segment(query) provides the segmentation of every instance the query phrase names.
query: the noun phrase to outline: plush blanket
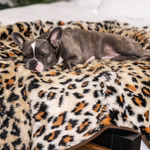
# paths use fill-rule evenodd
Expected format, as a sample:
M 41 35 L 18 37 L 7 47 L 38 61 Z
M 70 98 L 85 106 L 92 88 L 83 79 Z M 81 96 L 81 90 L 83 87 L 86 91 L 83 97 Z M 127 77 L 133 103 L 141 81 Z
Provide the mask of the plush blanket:
M 18 47 L 12 40 L 11 35 L 12 31 L 17 31 L 24 35 L 28 40 L 35 38 L 43 33 L 48 31 L 57 26 L 61 26 L 64 28 L 76 28 L 88 30 L 95 30 L 98 32 L 104 32 L 124 35 L 135 39 L 143 48 L 146 52 L 150 50 L 150 35 L 149 28 L 137 29 L 125 23 L 115 21 L 95 22 L 71 22 L 65 23 L 59 20 L 47 21 L 42 21 L 27 22 L 19 22 L 15 24 L 0 28 L 0 118 L 0 149 L 14 150 L 25 150 L 30 149 L 35 150 L 50 149 L 48 150 L 65 149 L 73 149 L 85 144 L 93 139 L 109 128 L 117 128 L 141 133 L 142 138 L 148 147 L 150 148 L 150 144 L 148 140 L 150 139 L 150 61 L 145 61 L 141 60 L 135 61 L 125 61 L 117 62 L 109 60 L 103 61 L 95 60 L 87 64 L 80 64 L 75 66 L 72 72 L 69 73 L 62 71 L 62 64 L 49 68 L 48 70 L 41 73 L 36 73 L 26 69 L 23 60 L 22 52 L 20 51 Z

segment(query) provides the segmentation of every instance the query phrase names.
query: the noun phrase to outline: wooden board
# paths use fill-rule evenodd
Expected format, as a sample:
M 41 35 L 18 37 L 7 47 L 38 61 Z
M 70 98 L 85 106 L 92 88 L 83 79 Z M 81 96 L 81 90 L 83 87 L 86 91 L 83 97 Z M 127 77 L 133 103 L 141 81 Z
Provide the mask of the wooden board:
M 77 150 L 112 150 L 107 148 L 106 148 L 102 146 L 100 146 L 96 144 L 92 143 L 89 143 L 81 147 L 76 149 Z

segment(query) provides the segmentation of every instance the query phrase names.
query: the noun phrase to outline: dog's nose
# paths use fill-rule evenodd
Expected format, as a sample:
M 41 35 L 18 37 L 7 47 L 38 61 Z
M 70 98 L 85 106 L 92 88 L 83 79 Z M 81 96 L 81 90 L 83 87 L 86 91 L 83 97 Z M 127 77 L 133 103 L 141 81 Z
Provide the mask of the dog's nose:
M 33 67 L 35 69 L 37 65 L 37 61 L 35 60 L 31 60 L 30 62 L 30 66 L 33 70 Z

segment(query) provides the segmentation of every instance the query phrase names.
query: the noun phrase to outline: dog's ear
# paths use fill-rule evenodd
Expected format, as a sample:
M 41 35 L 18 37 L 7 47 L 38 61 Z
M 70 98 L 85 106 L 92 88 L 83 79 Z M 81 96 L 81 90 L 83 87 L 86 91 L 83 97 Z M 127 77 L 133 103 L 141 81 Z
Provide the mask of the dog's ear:
M 48 42 L 53 46 L 51 47 L 57 48 L 59 46 L 61 38 L 62 38 L 62 28 L 61 27 L 57 27 L 51 31 L 47 38 Z
M 14 41 L 19 47 L 22 51 L 23 47 L 23 46 L 26 41 L 24 37 L 23 38 L 23 34 L 22 36 L 21 34 L 17 32 L 13 32 L 11 35 L 11 36 Z

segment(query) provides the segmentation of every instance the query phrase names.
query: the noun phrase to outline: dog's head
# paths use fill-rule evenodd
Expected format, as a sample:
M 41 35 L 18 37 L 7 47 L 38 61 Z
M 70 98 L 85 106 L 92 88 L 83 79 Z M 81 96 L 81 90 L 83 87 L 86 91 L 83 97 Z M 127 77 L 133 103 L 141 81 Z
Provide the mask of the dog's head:
M 30 41 L 27 41 L 21 34 L 17 32 L 13 32 L 12 35 L 12 37 L 14 41 L 19 47 L 22 50 L 27 69 L 28 69 L 32 70 L 36 72 L 41 72 L 56 64 L 58 60 L 56 57 L 56 53 L 58 48 L 59 47 L 62 36 L 62 29 L 61 27 L 57 27 L 48 34 L 43 35 L 42 38 L 38 38 Z

